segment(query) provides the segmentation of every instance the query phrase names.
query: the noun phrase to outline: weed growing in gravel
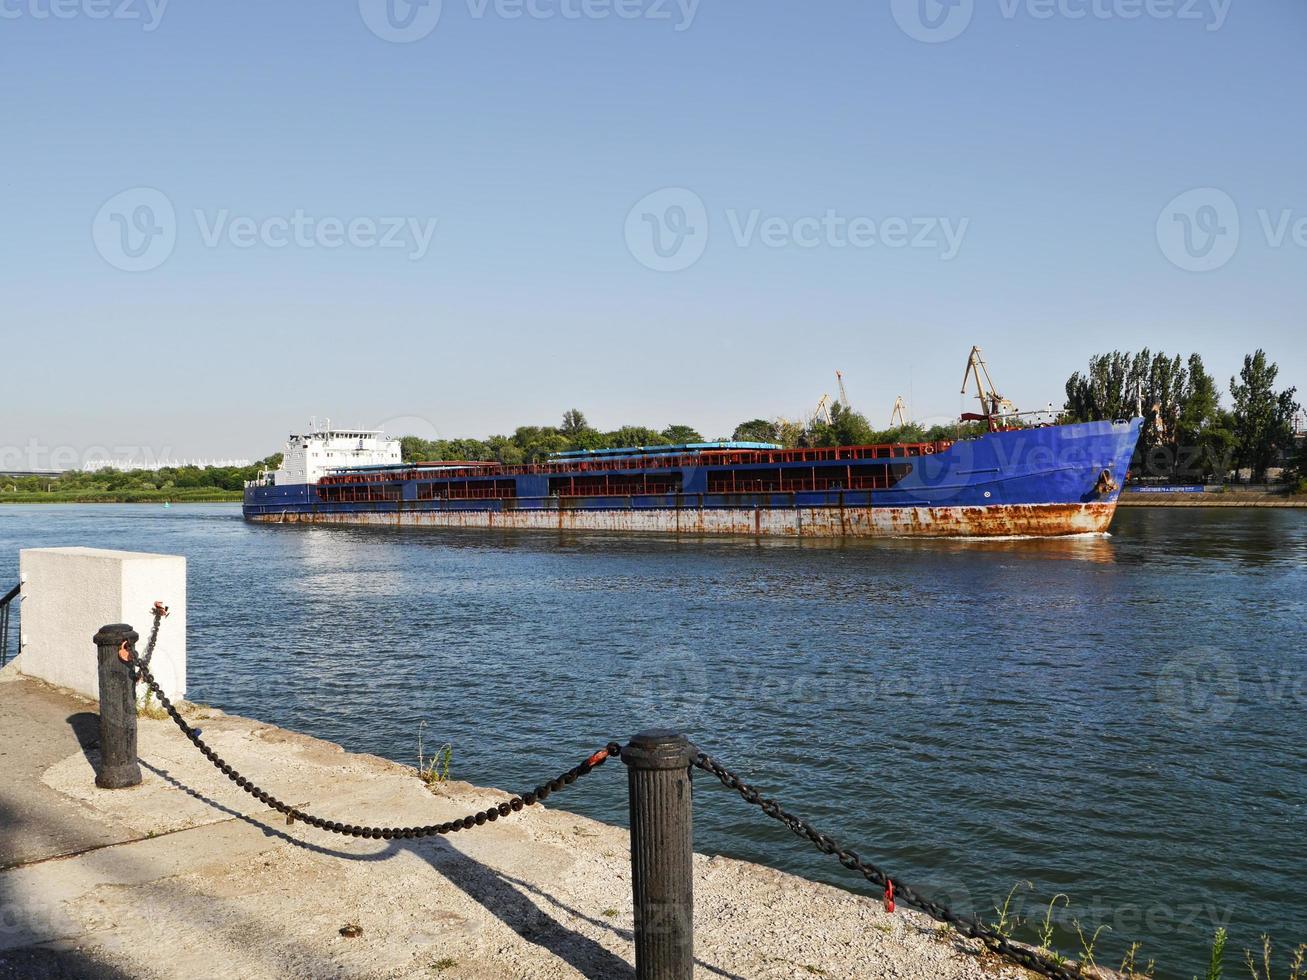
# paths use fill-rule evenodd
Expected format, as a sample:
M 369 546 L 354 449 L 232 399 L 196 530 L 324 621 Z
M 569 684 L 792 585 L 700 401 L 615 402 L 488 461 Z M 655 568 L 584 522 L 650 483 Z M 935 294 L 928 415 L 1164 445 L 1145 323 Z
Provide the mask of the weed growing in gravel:
M 1082 950 L 1079 968 L 1081 973 L 1085 973 L 1087 970 L 1097 972 L 1094 950 L 1099 937 L 1103 931 L 1110 930 L 1110 926 L 1100 925 L 1087 939 L 1078 920 L 1073 920 L 1073 925 L 1079 937 Z
M 1213 938 L 1205 980 L 1222 980 L 1223 962 L 1224 949 L 1227 941 L 1227 931 L 1223 928 L 1218 928 L 1215 933 Z M 1199 980 L 1195 976 L 1194 980 Z
M 138 703 L 138 717 L 144 717 L 153 720 L 162 720 L 170 717 L 165 709 L 160 705 L 154 702 L 153 692 L 147 688 L 145 693 Z
M 1033 891 L 1033 883 L 1028 881 L 1018 881 L 1011 888 L 1001 907 L 997 905 L 993 907 L 998 916 L 997 921 L 991 924 L 991 928 L 997 933 L 1005 938 L 1010 938 L 1021 922 L 1018 916 L 1010 913 L 1011 904 L 1016 893 L 1023 885 Z
M 1151 960 L 1141 967 L 1137 963 L 1137 957 L 1142 946 L 1141 942 L 1135 941 L 1128 949 L 1122 961 L 1119 971 L 1128 980 L 1150 980 L 1154 977 L 1155 961 Z
M 426 725 L 425 720 L 419 724 L 418 741 L 418 758 L 417 775 L 428 787 L 448 781 L 452 762 L 452 745 L 448 743 L 443 744 L 429 760 L 425 759 L 422 732 Z
M 1079 940 L 1080 952 L 1078 961 L 1074 961 L 1053 946 L 1058 924 L 1055 920 L 1060 901 L 1064 913 L 1073 905 L 1068 895 L 1059 892 L 1049 901 L 1043 915 L 1033 920 L 1023 919 L 1017 912 L 1019 890 L 1024 887 L 1033 890 L 1033 883 L 1019 880 L 1011 889 L 1002 903 L 993 905 L 997 921 L 981 923 L 1009 940 L 1018 932 L 1033 932 L 1037 940 L 1036 951 L 1058 966 L 1071 965 L 1081 977 L 1101 977 L 1108 970 L 1099 968 L 1096 961 L 1096 948 L 1103 932 L 1112 928 L 1101 924 L 1090 934 L 1078 919 L 1071 917 L 1071 926 Z M 1286 973 L 1273 973 L 1273 950 L 1271 938 L 1264 934 L 1259 957 L 1250 950 L 1244 950 L 1244 961 L 1252 980 L 1307 980 L 1307 944 L 1298 945 L 1289 956 Z M 1156 959 L 1141 960 L 1142 942 L 1133 942 L 1127 949 L 1117 974 L 1127 980 L 1153 980 L 1157 968 Z M 1223 960 L 1228 938 L 1227 932 L 1223 927 L 1214 933 L 1206 975 L 1192 980 L 1225 980 Z M 950 941 L 958 934 L 948 923 L 936 923 L 933 936 L 940 941 Z
M 1038 927 L 1038 931 L 1040 942 L 1039 950 L 1043 952 L 1059 966 L 1066 963 L 1067 958 L 1053 948 L 1052 944 L 1054 933 L 1053 916 L 1058 900 L 1061 899 L 1064 903 L 1064 907 L 1070 904 L 1069 896 L 1059 892 L 1049 901 L 1043 920 Z

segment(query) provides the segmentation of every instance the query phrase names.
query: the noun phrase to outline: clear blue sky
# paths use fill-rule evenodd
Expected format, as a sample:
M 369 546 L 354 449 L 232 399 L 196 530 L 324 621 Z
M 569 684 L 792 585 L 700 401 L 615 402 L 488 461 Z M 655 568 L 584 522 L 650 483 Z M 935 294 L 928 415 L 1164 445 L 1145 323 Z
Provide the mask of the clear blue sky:
M 853 403 L 881 425 L 901 392 L 920 418 L 956 414 L 965 353 L 981 343 L 1001 389 L 1025 408 L 1062 400 L 1064 379 L 1094 352 L 1116 347 L 1200 351 L 1223 381 L 1257 345 L 1282 364 L 1282 380 L 1307 389 L 1304 299 L 1307 266 L 1306 175 L 1307 7 L 1299 0 L 953 0 L 828 0 L 819 4 L 762 0 L 585 0 L 532 0 L 534 13 L 510 0 L 445 0 L 439 10 L 365 1 L 267 3 L 138 0 L 0 0 L 4 232 L 0 239 L 0 446 L 130 446 L 195 455 L 264 455 L 313 414 L 356 425 L 412 416 L 444 435 L 484 435 L 527 422 L 549 424 L 574 405 L 599 425 L 688 423 L 714 437 L 748 416 L 800 415 L 844 372 Z M 335 247 L 326 217 L 359 224 L 355 241 Z M 674 271 L 655 271 L 654 221 Z M 378 246 L 384 234 L 388 218 L 404 219 L 396 248 Z M 922 233 L 921 247 L 903 247 L 893 218 Z M 1163 213 L 1181 193 L 1216 188 L 1186 200 L 1190 215 Z M 314 223 L 299 243 L 285 230 L 297 213 Z M 173 208 L 172 239 L 160 230 L 159 195 Z M 124 272 L 143 242 L 146 270 Z M 849 220 L 874 240 L 849 242 Z M 1189 222 L 1188 258 L 1175 250 Z

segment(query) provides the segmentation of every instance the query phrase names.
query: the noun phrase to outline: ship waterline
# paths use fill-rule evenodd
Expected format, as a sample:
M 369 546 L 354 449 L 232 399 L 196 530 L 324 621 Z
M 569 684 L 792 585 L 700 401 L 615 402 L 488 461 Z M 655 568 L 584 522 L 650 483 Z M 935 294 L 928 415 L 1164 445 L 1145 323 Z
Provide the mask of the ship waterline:
M 703 508 L 691 505 L 671 508 L 627 508 L 600 510 L 554 506 L 526 509 L 393 510 L 388 512 L 287 511 L 251 516 L 252 522 L 358 525 L 413 528 L 446 528 L 708 535 L 744 535 L 802 538 L 939 537 L 1049 537 L 1106 532 L 1114 516 L 1115 502 L 1105 503 L 943 507 L 763 507 Z

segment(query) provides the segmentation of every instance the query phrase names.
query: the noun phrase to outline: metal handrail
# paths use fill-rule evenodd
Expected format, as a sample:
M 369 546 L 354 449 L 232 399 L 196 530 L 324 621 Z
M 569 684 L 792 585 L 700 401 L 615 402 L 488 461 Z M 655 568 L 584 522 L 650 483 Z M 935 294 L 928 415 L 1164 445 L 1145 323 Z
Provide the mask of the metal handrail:
M 21 584 L 15 586 L 0 599 L 0 667 L 4 666 L 8 660 L 10 608 L 13 600 L 21 594 Z

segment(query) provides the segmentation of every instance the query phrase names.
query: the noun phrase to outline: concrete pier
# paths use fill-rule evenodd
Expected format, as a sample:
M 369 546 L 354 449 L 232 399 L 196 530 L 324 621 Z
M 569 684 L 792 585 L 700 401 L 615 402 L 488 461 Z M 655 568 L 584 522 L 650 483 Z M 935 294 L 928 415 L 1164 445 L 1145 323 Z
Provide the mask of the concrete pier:
M 168 722 L 141 718 L 139 740 L 143 785 L 122 791 L 96 789 L 96 705 L 7 669 L 0 681 L 0 978 L 91 977 L 392 978 L 625 978 L 634 977 L 629 839 L 626 832 L 552 807 L 536 807 L 452 837 L 421 841 L 357 840 L 292 825 L 225 780 Z M 695 854 L 696 978 L 873 978 L 975 980 L 1022 976 L 1020 971 L 981 961 L 927 918 L 902 908 L 886 914 L 882 902 L 743 862 Z M 412 825 L 443 821 L 508 798 L 496 790 L 455 782 L 429 790 L 408 768 L 251 720 L 189 706 L 185 713 L 220 754 L 267 789 L 328 819 Z M 623 767 L 611 764 L 588 777 L 620 799 L 626 791 Z M 560 770 L 580 761 L 559 756 Z

